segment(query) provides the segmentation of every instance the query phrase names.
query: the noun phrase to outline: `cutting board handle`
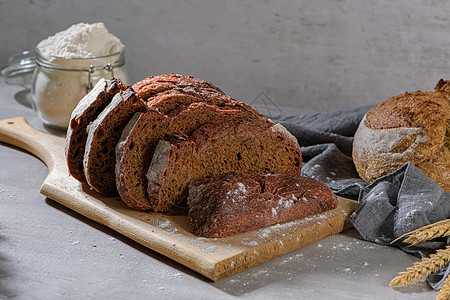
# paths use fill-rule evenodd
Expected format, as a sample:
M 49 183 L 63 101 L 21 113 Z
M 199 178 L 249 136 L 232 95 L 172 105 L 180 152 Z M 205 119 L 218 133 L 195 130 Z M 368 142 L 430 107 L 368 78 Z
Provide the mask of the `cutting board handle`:
M 41 132 L 29 126 L 25 118 L 21 117 L 0 120 L 0 141 L 20 148 L 30 152 L 42 160 L 51 171 L 57 161 L 62 159 L 60 153 L 64 153 L 64 146 L 63 137 L 55 136 Z

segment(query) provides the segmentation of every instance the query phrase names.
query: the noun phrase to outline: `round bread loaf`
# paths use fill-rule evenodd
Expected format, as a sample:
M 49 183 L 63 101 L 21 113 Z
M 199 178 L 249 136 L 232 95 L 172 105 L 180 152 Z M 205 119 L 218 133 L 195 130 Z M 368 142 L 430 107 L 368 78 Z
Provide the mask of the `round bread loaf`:
M 418 92 L 407 93 L 390 98 L 374 108 L 365 115 L 355 134 L 353 146 L 353 158 L 356 169 L 362 179 L 369 183 L 376 179 L 394 171 L 409 161 L 446 191 L 450 193 L 450 103 L 449 98 L 450 82 L 440 80 L 436 87 L 436 92 Z

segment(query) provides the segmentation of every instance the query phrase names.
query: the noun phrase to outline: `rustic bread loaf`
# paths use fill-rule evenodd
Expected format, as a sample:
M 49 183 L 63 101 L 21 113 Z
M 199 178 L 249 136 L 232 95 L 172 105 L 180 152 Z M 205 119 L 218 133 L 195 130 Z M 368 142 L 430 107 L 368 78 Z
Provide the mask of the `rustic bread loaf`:
M 287 173 L 265 173 L 231 172 L 193 181 L 189 185 L 189 194 L 188 199 L 190 224 L 195 235 L 210 238 L 220 238 L 230 235 L 318 213 L 337 208 L 338 203 L 337 198 L 326 184 L 316 180 Z
M 126 89 L 127 87 L 123 82 L 118 79 L 105 80 L 106 79 L 101 78 L 94 87 L 79 103 L 72 113 L 71 117 L 71 121 L 69 125 L 66 138 L 65 151 L 69 173 L 76 179 L 81 182 L 86 182 L 83 170 L 83 156 L 85 148 L 87 136 L 86 128 L 100 113 L 111 101 L 115 94 Z
M 88 184 L 97 191 L 106 195 L 117 195 L 115 179 L 115 148 L 121 136 L 123 130 L 129 121 L 136 112 L 145 110 L 146 104 L 143 100 L 137 97 L 131 88 L 115 95 L 110 103 L 88 127 L 88 133 L 83 162 L 83 168 Z
M 131 120 L 122 134 L 121 142 L 117 144 L 116 153 L 116 182 L 118 190 L 122 200 L 130 207 L 141 210 L 147 210 L 152 209 L 147 196 L 147 181 L 146 176 L 154 151 L 159 140 L 163 139 L 166 133 L 170 134 L 189 135 L 201 126 L 212 121 L 230 121 L 240 119 L 251 119 L 255 118 L 259 119 L 266 120 L 263 116 L 243 103 L 231 102 L 219 107 L 200 102 L 200 103 L 185 104 L 181 105 L 167 116 L 154 109 L 150 109 L 148 112 L 138 115 Z
M 249 120 L 245 119 L 226 122 L 211 122 L 194 131 L 191 136 L 186 137 L 171 135 L 166 135 L 166 139 L 158 142 L 147 174 L 149 203 L 154 211 L 166 211 L 183 199 L 187 196 L 187 187 L 190 181 L 209 176 L 240 170 L 273 172 L 278 171 L 300 176 L 302 162 L 300 148 L 296 139 L 281 124 L 274 124 L 267 120 L 255 119 Z
M 354 138 L 353 149 L 353 158 L 355 166 L 361 178 L 370 183 L 380 177 L 394 171 L 409 161 L 420 169 L 423 173 L 432 179 L 446 191 L 450 193 L 450 103 L 446 95 L 447 83 L 441 80 L 436 87 L 436 92 L 419 92 L 407 93 L 388 99 L 367 113 L 361 122 Z

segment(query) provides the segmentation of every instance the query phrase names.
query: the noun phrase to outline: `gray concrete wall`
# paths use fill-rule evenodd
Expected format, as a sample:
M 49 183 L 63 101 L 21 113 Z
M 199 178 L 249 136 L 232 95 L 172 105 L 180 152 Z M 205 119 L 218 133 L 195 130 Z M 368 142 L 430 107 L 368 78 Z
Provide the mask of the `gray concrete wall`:
M 111 32 L 120 38 L 126 46 L 127 69 L 133 82 L 150 75 L 173 72 L 189 74 L 213 82 L 236 99 L 251 103 L 259 96 L 273 101 L 287 113 L 286 106 L 305 111 L 328 111 L 381 102 L 389 97 L 406 91 L 431 90 L 440 78 L 449 78 L 450 44 L 450 3 L 446 1 L 413 1 L 301 0 L 249 0 L 245 1 L 195 0 L 184 1 L 106 0 L 91 1 L 85 0 L 60 1 L 52 0 L 0 0 L 0 65 L 5 64 L 8 57 L 24 49 L 31 49 L 41 40 L 78 22 L 104 22 Z

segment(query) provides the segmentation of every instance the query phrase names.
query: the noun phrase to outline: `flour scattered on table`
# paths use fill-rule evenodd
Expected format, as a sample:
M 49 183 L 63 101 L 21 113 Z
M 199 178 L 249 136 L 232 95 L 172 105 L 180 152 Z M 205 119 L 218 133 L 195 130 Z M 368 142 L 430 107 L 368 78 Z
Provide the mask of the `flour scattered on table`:
M 342 271 L 349 274 L 352 274 L 352 269 L 348 268 L 344 268 Z
M 350 250 L 350 246 L 349 248 L 348 246 L 341 243 L 340 243 L 337 245 L 332 246 L 332 249 L 344 250 L 346 251 Z
M 176 273 L 171 275 L 170 274 L 170 279 L 180 279 L 184 277 L 184 274 L 182 273 Z

